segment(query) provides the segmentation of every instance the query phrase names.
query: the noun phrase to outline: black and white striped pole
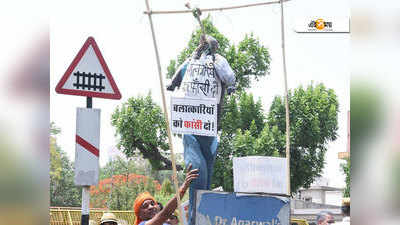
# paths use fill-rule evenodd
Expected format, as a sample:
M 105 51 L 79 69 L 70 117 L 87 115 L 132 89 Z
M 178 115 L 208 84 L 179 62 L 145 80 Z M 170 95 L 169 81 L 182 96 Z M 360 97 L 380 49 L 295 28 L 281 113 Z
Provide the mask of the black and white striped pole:
M 83 186 L 82 189 L 82 208 L 81 221 L 81 225 L 88 225 L 89 223 L 89 216 L 90 210 L 89 212 L 90 194 L 90 186 Z

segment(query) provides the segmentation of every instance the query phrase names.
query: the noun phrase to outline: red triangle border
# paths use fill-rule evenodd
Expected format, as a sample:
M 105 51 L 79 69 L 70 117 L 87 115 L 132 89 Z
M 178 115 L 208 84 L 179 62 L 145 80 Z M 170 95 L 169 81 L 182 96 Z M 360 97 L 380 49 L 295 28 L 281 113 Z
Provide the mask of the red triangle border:
M 77 95 L 81 96 L 94 97 L 112 99 L 121 99 L 121 95 L 119 90 L 104 59 L 93 37 L 88 37 L 84 44 L 70 65 L 57 85 L 55 89 L 57 93 L 62 94 Z M 91 44 L 97 57 L 105 73 L 105 74 L 109 81 L 114 93 L 103 93 L 86 91 L 82 90 L 78 90 L 66 89 L 62 88 L 65 83 L 70 76 L 77 65 L 80 61 Z

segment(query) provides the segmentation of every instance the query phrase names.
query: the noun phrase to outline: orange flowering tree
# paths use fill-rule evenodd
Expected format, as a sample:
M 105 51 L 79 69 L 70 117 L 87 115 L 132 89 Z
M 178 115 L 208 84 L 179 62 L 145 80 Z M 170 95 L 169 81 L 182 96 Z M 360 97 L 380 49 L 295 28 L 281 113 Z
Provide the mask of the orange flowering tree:
M 132 210 L 133 203 L 137 195 L 142 192 L 147 191 L 154 195 L 161 191 L 161 186 L 159 182 L 145 176 L 131 173 L 131 174 L 112 175 L 112 178 L 108 178 L 101 180 L 97 186 L 91 186 L 90 191 L 91 196 L 90 203 L 90 207 L 97 208 L 108 208 L 111 210 Z

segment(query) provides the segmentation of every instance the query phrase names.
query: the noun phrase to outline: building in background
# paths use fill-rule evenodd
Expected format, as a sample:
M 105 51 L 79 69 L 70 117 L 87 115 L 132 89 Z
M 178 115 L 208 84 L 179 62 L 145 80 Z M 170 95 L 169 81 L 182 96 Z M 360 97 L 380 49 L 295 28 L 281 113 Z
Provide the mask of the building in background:
M 343 188 L 330 187 L 328 179 L 322 177 L 318 179 L 307 189 L 301 188 L 296 196 L 296 199 L 305 201 L 306 202 L 329 205 L 340 206 L 341 204 L 343 193 Z
M 344 188 L 338 188 L 329 186 L 329 179 L 321 177 L 312 183 L 309 189 L 301 188 L 291 201 L 291 217 L 293 218 L 306 219 L 310 225 L 316 224 L 316 217 L 319 212 L 324 211 L 330 212 L 333 214 L 335 221 L 339 221 L 342 219 L 341 210 L 341 204 L 343 193 Z

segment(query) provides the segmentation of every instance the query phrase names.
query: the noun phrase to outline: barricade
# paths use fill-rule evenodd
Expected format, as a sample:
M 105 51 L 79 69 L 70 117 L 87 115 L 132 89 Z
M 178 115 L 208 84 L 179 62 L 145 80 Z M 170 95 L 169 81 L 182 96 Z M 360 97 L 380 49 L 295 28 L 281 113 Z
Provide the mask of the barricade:
M 67 208 L 59 207 L 61 208 L 50 207 L 50 225 L 81 225 L 81 209 L 77 208 Z M 105 209 L 90 209 L 90 224 L 96 225 L 100 224 L 100 219 L 104 212 L 110 212 L 114 213 L 118 220 L 118 225 L 128 225 L 134 223 L 135 216 L 133 211 L 108 211 Z

